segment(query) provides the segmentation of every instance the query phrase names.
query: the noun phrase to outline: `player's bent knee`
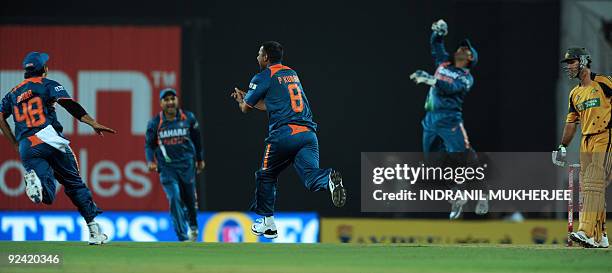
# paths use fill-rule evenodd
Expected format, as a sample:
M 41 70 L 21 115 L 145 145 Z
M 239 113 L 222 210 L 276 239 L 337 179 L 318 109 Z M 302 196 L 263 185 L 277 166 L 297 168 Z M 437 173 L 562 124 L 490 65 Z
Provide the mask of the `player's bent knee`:
M 260 182 L 261 183 L 272 183 L 276 182 L 276 178 L 275 174 L 266 169 L 267 170 L 261 169 L 255 173 L 256 181 Z

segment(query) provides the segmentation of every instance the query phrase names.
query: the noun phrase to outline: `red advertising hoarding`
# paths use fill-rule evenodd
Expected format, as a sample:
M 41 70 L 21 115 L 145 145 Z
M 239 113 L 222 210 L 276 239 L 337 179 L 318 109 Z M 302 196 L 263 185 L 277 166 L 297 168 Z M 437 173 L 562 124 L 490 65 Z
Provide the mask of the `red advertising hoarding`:
M 180 56 L 181 34 L 180 27 L 143 27 L 121 26 L 106 27 L 90 26 L 1 26 L 0 31 L 0 92 L 3 96 L 23 80 L 23 74 L 21 64 L 24 56 L 31 51 L 41 51 L 50 54 L 48 78 L 58 81 L 98 121 L 117 130 L 118 134 L 99 137 L 86 125 L 75 120 L 62 107 L 57 107 L 58 118 L 64 127 L 64 133 L 70 140 L 80 166 L 81 175 L 93 194 L 95 202 L 104 210 L 166 210 L 168 205 L 157 174 L 147 172 L 144 154 L 144 136 L 148 120 L 160 110 L 158 96 L 161 89 L 168 87 L 180 88 Z M 70 210 L 74 208 L 60 185 L 54 205 L 34 205 L 24 193 L 23 170 L 17 154 L 3 136 L 0 141 L 0 210 L 25 210 L 29 209 Z M 9 124 L 13 125 L 11 116 Z

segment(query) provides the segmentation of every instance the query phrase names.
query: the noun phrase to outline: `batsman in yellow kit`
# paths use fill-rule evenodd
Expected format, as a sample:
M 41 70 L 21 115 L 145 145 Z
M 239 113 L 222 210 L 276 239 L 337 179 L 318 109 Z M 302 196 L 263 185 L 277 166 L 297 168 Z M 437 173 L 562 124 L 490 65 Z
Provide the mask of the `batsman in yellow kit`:
M 569 109 L 561 142 L 557 150 L 553 152 L 553 163 L 562 167 L 566 166 L 566 148 L 571 141 L 577 129 L 577 124 L 581 125 L 582 136 L 580 146 L 580 171 L 582 200 L 582 208 L 579 215 L 579 224 L 578 231 L 571 233 L 570 238 L 584 247 L 589 248 L 605 248 L 609 247 L 605 224 L 606 219 L 605 192 L 612 168 L 612 102 L 612 78 L 608 75 L 599 75 L 591 72 L 590 67 L 592 60 L 586 48 L 569 48 L 561 62 L 565 64 L 564 69 L 570 79 L 579 79 L 579 84 L 572 89 L 569 96 Z

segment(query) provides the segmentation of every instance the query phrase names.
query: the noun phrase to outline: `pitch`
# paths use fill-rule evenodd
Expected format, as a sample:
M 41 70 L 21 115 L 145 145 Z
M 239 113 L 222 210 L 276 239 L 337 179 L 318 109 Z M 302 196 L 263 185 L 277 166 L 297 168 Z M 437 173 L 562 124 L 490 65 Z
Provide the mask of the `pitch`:
M 61 253 L 64 259 L 62 266 L 0 266 L 0 272 L 141 272 L 145 273 L 164 272 L 264 272 L 294 273 L 331 272 L 337 273 L 351 272 L 489 272 L 609 272 L 612 267 L 612 250 L 569 248 L 562 246 L 441 245 L 413 245 L 409 244 L 387 245 L 327 244 L 273 244 L 251 243 L 230 244 L 212 243 L 127 243 L 115 242 L 100 246 L 89 246 L 82 242 L 0 242 L 1 253 Z

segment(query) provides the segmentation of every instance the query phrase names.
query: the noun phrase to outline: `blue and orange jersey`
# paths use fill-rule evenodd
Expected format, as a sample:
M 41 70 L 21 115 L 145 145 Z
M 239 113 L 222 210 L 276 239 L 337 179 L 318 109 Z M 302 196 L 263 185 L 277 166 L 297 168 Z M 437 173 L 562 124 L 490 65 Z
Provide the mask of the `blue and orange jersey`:
M 162 111 L 148 122 L 145 138 L 145 155 L 148 162 L 156 162 L 160 165 L 193 164 L 194 160 L 203 160 L 204 152 L 201 143 L 200 129 L 199 124 L 193 113 L 179 109 L 176 117 L 172 120 L 168 120 Z
M 284 125 L 292 124 L 305 126 L 316 132 L 317 124 L 313 121 L 313 117 L 308 100 L 297 73 L 292 69 L 279 63 L 270 66 L 254 76 L 249 85 L 248 91 L 245 97 L 245 103 L 253 108 L 259 101 L 263 99 L 267 110 L 270 133 Z
M 56 102 L 60 99 L 71 99 L 69 95 L 63 86 L 57 82 L 43 77 L 28 78 L 15 87 L 3 97 L 0 110 L 6 118 L 12 115 L 15 123 L 15 128 L 14 128 L 16 139 L 20 141 L 35 134 L 42 129 L 50 125 L 61 135 L 63 128 L 59 122 L 56 115 L 55 108 Z
M 450 61 L 450 57 L 445 48 L 443 40 L 443 36 L 440 36 L 433 32 L 430 40 L 431 46 L 431 52 L 436 68 L 435 76 L 437 80 L 436 84 L 430 88 L 425 105 L 425 110 L 430 111 L 457 112 L 461 112 L 465 96 L 467 95 L 474 83 L 474 78 L 470 73 L 469 69 L 455 67 Z

